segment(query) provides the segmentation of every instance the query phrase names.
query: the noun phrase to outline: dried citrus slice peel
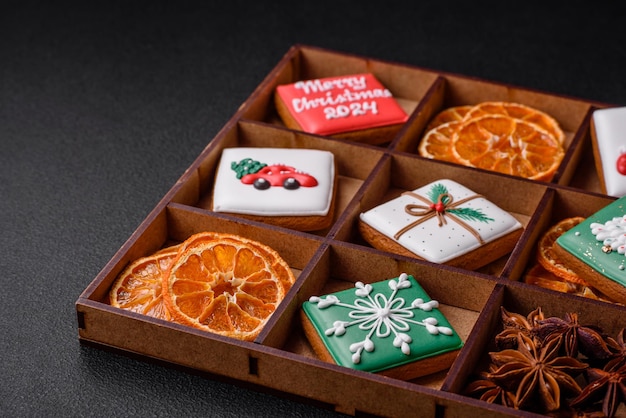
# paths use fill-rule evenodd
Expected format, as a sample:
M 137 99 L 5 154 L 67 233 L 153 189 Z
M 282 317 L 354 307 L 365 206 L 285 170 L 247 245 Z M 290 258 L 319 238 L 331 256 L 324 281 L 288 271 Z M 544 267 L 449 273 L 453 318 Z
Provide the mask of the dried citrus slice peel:
M 225 336 L 246 340 L 254 340 L 296 279 L 289 267 L 276 251 L 258 242 L 234 235 L 211 233 L 196 234 L 184 242 L 163 281 L 163 295 L 165 304 L 176 321 L 193 327 Z
M 465 113 L 464 120 L 468 120 L 488 115 L 500 115 L 507 116 L 514 119 L 522 120 L 528 123 L 535 125 L 548 132 L 562 145 L 564 141 L 564 134 L 556 120 L 546 113 L 539 110 L 522 104 L 510 102 L 483 102 L 474 106 Z
M 464 105 L 462 106 L 456 106 L 447 108 L 437 114 L 433 118 L 429 123 L 426 128 L 426 132 L 446 123 L 452 122 L 459 121 L 463 120 L 467 113 L 475 107 L 471 105 Z
M 483 102 L 473 106 L 457 106 L 446 109 L 435 116 L 428 125 L 418 147 L 418 153 L 423 157 L 456 163 L 540 181 L 548 181 L 552 179 L 564 156 L 563 144 L 565 136 L 555 119 L 543 112 L 522 104 L 506 102 Z
M 162 281 L 164 274 L 170 266 L 177 254 L 178 246 L 173 246 L 162 249 L 150 256 L 139 258 L 127 266 L 113 284 L 109 293 L 110 305 L 161 319 L 171 320 L 171 315 L 163 303 L 162 292 Z
M 542 267 L 556 276 L 568 282 L 587 286 L 586 282 L 561 262 L 555 254 L 552 248 L 556 240 L 559 236 L 584 220 L 584 217 L 570 217 L 562 220 L 553 225 L 543 234 L 538 243 L 537 252 L 537 260 Z
M 544 269 L 542 265 L 537 263 L 529 269 L 524 278 L 524 282 L 530 284 L 564 293 L 568 293 L 591 299 L 604 301 L 613 303 L 617 303 L 596 289 L 586 285 L 573 283 L 565 280 L 553 274 L 549 271 Z
M 453 155 L 464 165 L 475 167 L 526 178 L 546 181 L 552 178 L 564 156 L 564 152 L 557 140 L 546 131 L 534 125 L 521 120 L 499 115 L 490 115 L 466 121 L 454 134 L 452 144 Z
M 420 143 L 418 150 L 420 155 L 428 158 L 459 163 L 458 159 L 454 155 L 452 149 L 452 138 L 457 129 L 461 125 L 461 121 L 451 121 L 439 125 L 428 131 Z
M 524 277 L 524 282 L 545 288 L 565 293 L 580 293 L 584 286 L 568 281 L 564 280 L 548 271 L 540 264 L 535 264 L 526 274 Z

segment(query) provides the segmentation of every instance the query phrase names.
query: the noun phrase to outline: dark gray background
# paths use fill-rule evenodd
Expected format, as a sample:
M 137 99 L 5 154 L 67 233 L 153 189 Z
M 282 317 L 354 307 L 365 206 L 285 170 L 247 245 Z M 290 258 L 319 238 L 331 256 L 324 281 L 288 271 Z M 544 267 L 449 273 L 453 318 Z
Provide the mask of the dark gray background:
M 626 31 L 624 2 L 555 1 L 498 2 L 387 1 L 362 5 L 357 2 L 248 2 L 232 0 L 224 3 L 181 1 L 115 1 L 53 2 L 0 1 L 0 263 L 0 414 L 8 416 L 322 416 L 334 413 L 269 395 L 79 345 L 74 303 L 88 284 L 291 45 L 300 43 L 509 83 L 595 101 L 626 105 Z

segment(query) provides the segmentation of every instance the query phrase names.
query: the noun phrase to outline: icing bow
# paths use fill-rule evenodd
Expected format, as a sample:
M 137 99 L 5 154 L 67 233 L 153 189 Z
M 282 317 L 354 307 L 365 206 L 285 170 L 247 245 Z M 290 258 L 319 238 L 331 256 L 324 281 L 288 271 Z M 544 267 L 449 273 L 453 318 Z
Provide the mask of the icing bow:
M 478 232 L 465 222 L 451 212 L 451 210 L 468 201 L 476 198 L 483 197 L 482 195 L 473 195 L 455 202 L 453 196 L 447 192 L 438 194 L 436 202 L 432 202 L 425 198 L 413 192 L 404 192 L 403 195 L 407 195 L 425 203 L 427 205 L 413 204 L 407 204 L 404 211 L 410 215 L 420 217 L 420 218 L 404 227 L 393 236 L 397 240 L 405 233 L 416 226 L 436 216 L 440 227 L 447 223 L 446 216 L 470 232 L 479 242 L 481 245 L 485 243 Z

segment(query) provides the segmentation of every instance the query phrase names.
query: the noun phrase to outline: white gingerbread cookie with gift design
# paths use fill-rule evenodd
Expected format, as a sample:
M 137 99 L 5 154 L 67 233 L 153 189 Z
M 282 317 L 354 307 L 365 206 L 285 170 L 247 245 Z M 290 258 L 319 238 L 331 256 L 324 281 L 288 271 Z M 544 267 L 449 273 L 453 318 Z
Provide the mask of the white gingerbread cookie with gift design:
M 376 248 L 441 264 L 447 264 L 472 269 L 481 267 L 507 254 L 511 251 L 524 228 L 516 218 L 481 195 L 452 180 L 442 179 L 401 195 L 361 214 L 359 226 L 362 235 L 369 244 Z

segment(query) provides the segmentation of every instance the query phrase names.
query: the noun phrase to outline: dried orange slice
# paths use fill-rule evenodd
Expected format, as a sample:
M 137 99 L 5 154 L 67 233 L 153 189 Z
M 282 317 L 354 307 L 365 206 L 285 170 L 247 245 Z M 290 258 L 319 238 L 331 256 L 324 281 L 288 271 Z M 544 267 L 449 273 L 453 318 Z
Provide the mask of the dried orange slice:
M 591 299 L 604 301 L 613 303 L 617 303 L 596 289 L 583 284 L 577 284 L 566 280 L 553 274 L 547 270 L 540 264 L 535 264 L 527 273 L 524 277 L 524 282 L 548 289 L 554 290 L 564 293 L 568 293 Z
M 163 280 L 163 293 L 165 304 L 176 321 L 200 329 L 226 336 L 250 341 L 256 337 L 284 297 L 295 280 L 289 267 L 276 251 L 258 242 L 234 235 L 209 232 L 196 234 L 185 241 L 172 265 Z
M 540 264 L 535 264 L 527 273 L 524 277 L 524 282 L 564 293 L 581 293 L 585 286 L 580 285 L 569 281 L 564 280 L 547 270 Z
M 463 105 L 461 106 L 455 106 L 447 108 L 440 112 L 430 121 L 425 130 L 427 132 L 437 127 L 446 123 L 463 120 L 466 115 L 475 106 L 469 105 Z
M 110 303 L 113 306 L 161 319 L 171 320 L 171 316 L 164 304 L 162 294 L 162 281 L 164 274 L 170 266 L 177 253 L 178 246 L 171 246 L 163 249 L 150 256 L 140 258 L 131 263 L 118 277 L 112 286 L 109 293 Z
M 442 161 L 459 162 L 452 152 L 452 137 L 462 123 L 459 121 L 451 121 L 439 125 L 428 131 L 419 144 L 418 151 L 421 156 Z
M 535 125 L 522 120 L 500 115 L 490 115 L 465 121 L 454 134 L 452 139 L 452 153 L 464 165 L 475 167 L 536 180 L 548 181 L 552 178 L 564 155 L 563 149 L 556 139 L 546 131 Z
M 521 120 L 536 125 L 549 133 L 561 144 L 563 144 L 565 136 L 557 121 L 549 115 L 537 109 L 517 103 L 507 102 L 483 102 L 474 106 L 465 113 L 464 120 L 468 120 L 487 115 L 504 115 L 512 118 Z
M 565 232 L 582 222 L 585 218 L 581 217 L 570 217 L 560 221 L 548 229 L 539 240 L 537 251 L 537 260 L 543 268 L 560 278 L 568 282 L 587 286 L 586 282 L 561 262 L 556 256 L 553 250 L 553 246 L 557 238 Z

